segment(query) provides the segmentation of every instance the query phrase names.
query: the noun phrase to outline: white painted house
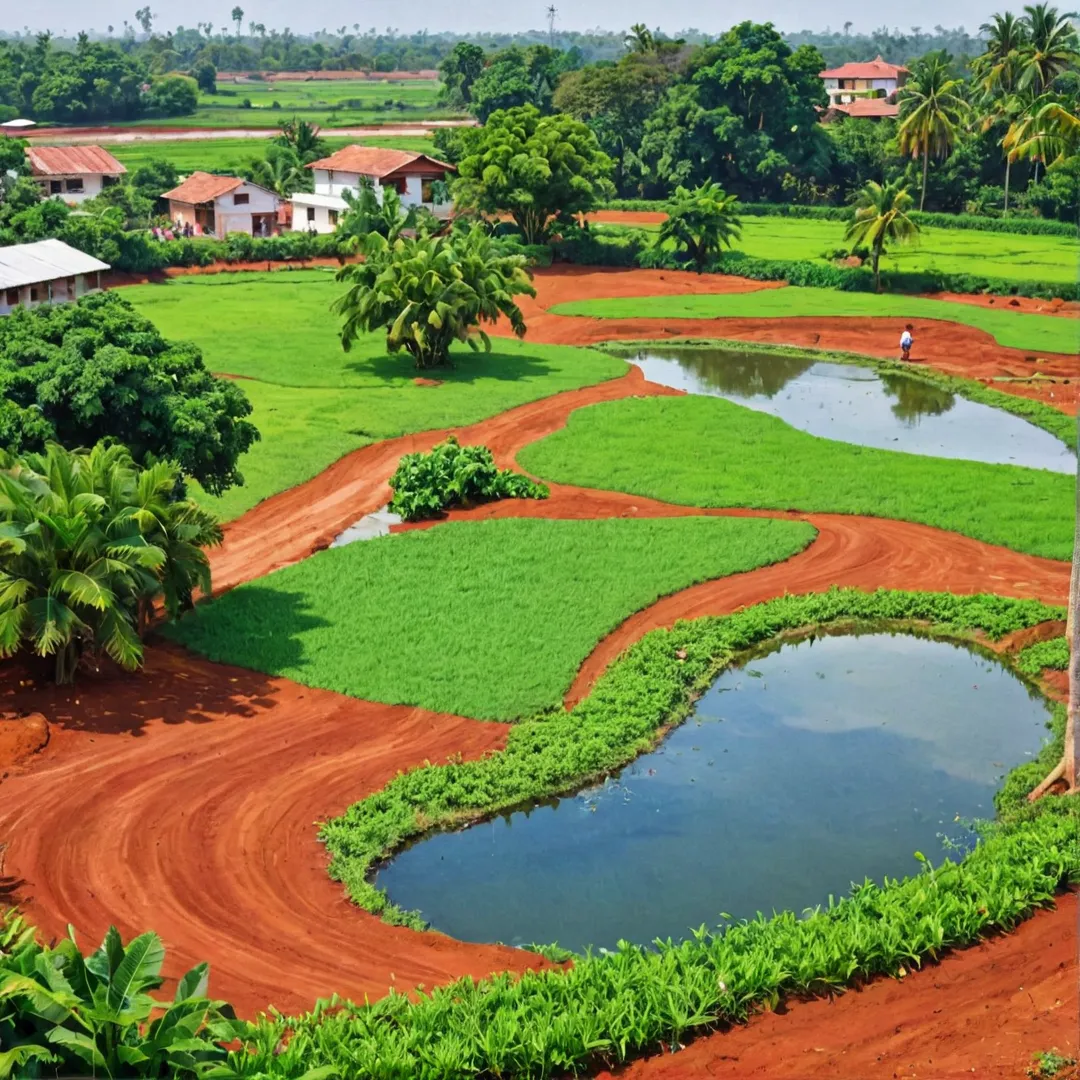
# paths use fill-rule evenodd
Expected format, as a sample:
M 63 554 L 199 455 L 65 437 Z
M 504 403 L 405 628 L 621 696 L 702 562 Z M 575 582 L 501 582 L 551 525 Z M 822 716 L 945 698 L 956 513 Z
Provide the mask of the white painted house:
M 27 147 L 26 153 L 32 176 L 41 185 L 44 196 L 58 198 L 69 204 L 76 204 L 100 194 L 104 188 L 118 182 L 127 170 L 118 160 L 100 146 L 34 146 Z
M 292 197 L 292 230 L 322 233 L 334 232 L 339 217 L 348 207 L 341 193 L 348 191 L 355 194 L 359 189 L 362 177 L 374 183 L 376 196 L 381 204 L 383 188 L 393 186 L 399 194 L 403 207 L 423 206 L 439 217 L 448 217 L 451 204 L 435 202 L 432 185 L 456 171 L 453 166 L 420 153 L 356 145 L 351 145 L 306 166 L 313 171 L 314 193 L 295 193 Z
M 275 232 L 281 200 L 274 192 L 241 178 L 222 176 L 196 171 L 176 188 L 164 193 L 162 198 L 168 201 L 170 219 L 180 226 L 190 224 L 197 234 L 222 238 L 231 233 L 244 233 L 254 236 L 269 236 Z
M 891 104 L 895 104 L 897 91 L 903 86 L 910 71 L 905 66 L 889 64 L 879 54 L 873 61 L 848 63 L 838 68 L 822 71 L 820 75 L 829 98 L 830 107 L 849 104 L 857 100 L 882 98 Z
M 56 239 L 48 239 L 38 242 L 0 247 L 0 315 L 8 314 L 17 307 L 34 307 L 40 304 L 72 301 L 101 288 L 101 272 L 109 270 L 109 265 Z

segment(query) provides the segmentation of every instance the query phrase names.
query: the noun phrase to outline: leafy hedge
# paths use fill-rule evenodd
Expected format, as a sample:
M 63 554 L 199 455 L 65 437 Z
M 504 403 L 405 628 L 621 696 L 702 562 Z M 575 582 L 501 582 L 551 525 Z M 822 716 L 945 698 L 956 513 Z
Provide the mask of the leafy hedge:
M 1077 225 L 1051 219 L 1015 216 L 999 218 L 973 214 L 956 214 L 913 211 L 908 215 L 920 226 L 1024 235 L 1048 235 L 1076 238 Z M 740 202 L 738 208 L 741 215 L 755 217 L 785 217 L 820 220 L 849 221 L 853 210 L 847 206 L 812 206 L 793 204 L 750 203 Z M 603 209 L 635 211 L 665 211 L 668 203 L 664 200 L 615 200 L 605 204 Z
M 873 292 L 873 277 L 869 268 L 837 266 L 823 261 L 761 259 L 734 250 L 706 267 L 706 272 L 735 275 L 759 281 L 784 281 L 791 285 L 828 288 L 844 291 Z M 629 229 L 617 234 L 588 233 L 555 244 L 555 256 L 570 262 L 589 265 L 626 267 L 637 266 L 659 269 L 689 269 L 684 257 L 656 246 L 654 237 L 643 230 Z M 966 294 L 986 293 L 1070 300 L 1080 300 L 1080 283 L 1021 281 L 970 274 L 950 274 L 933 271 L 919 272 L 883 272 L 881 276 L 883 290 L 896 293 L 950 292 Z
M 1038 676 L 1043 669 L 1064 670 L 1068 668 L 1070 656 L 1067 638 L 1063 636 L 1037 643 L 1021 651 L 1016 658 L 1016 666 L 1019 671 L 1031 676 Z
M 438 517 L 447 508 L 507 498 L 547 498 L 549 493 L 547 486 L 508 469 L 498 470 L 489 448 L 482 446 L 461 446 L 452 434 L 430 452 L 403 455 L 389 483 L 394 494 L 389 508 L 407 521 Z
M 341 238 L 333 234 L 312 235 L 305 232 L 289 232 L 267 237 L 254 237 L 241 233 L 232 233 L 223 239 L 197 238 L 158 241 L 144 231 L 124 233 L 118 243 L 118 253 L 104 259 L 116 270 L 135 273 L 147 273 L 171 267 L 207 266 L 217 262 L 300 261 L 316 258 L 338 258 L 344 255 Z

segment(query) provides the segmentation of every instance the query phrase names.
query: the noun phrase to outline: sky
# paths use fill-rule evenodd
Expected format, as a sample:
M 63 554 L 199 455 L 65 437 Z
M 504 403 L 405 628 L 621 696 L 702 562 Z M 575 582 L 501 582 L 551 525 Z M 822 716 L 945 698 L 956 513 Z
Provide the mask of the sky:
M 742 20 L 771 21 L 782 30 L 839 28 L 850 19 L 854 31 L 869 31 L 885 22 L 907 33 L 913 25 L 927 30 L 938 24 L 975 30 L 996 8 L 985 0 L 910 0 L 902 6 L 878 9 L 862 0 L 836 0 L 808 4 L 803 0 L 739 0 L 726 4 L 704 5 L 694 0 L 580 0 L 556 0 L 556 26 L 566 30 L 621 29 L 640 21 L 671 34 L 690 26 L 715 34 Z M 475 0 L 452 4 L 431 0 L 367 0 L 362 4 L 337 0 L 265 0 L 239 1 L 246 14 L 244 20 L 300 32 L 360 23 L 362 29 L 392 27 L 400 31 L 517 31 L 546 26 L 545 0 L 509 3 L 504 0 Z M 9 31 L 50 29 L 56 32 L 121 27 L 125 18 L 134 23 L 134 12 L 146 0 L 51 0 L 33 5 L 17 0 L 0 0 L 0 28 Z M 212 20 L 217 25 L 227 25 L 234 0 L 150 0 L 159 27 L 168 28 Z

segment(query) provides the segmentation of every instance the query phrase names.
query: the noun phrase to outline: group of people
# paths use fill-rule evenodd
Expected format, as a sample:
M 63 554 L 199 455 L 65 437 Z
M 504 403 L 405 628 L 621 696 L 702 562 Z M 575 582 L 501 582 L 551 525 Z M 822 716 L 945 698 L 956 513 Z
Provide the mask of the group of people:
M 163 228 L 159 226 L 153 226 L 150 231 L 155 239 L 161 241 L 170 241 L 180 238 L 190 238 L 196 235 L 194 227 L 190 223 L 178 219 L 175 228 L 169 227 Z

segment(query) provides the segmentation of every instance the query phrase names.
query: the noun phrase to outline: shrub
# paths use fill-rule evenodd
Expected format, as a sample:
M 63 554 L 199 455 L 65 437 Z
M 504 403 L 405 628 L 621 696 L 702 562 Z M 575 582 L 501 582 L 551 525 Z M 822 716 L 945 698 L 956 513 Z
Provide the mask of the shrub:
M 409 521 L 436 517 L 448 508 L 507 498 L 546 498 L 549 492 L 547 487 L 509 469 L 499 471 L 489 449 L 483 446 L 461 446 L 453 435 L 427 453 L 404 455 L 389 482 L 394 494 L 389 508 Z
M 1043 669 L 1064 670 L 1068 668 L 1070 656 L 1067 638 L 1062 636 L 1053 639 L 1037 643 L 1021 651 L 1017 658 L 1016 665 L 1019 670 L 1031 676 L 1039 676 Z

